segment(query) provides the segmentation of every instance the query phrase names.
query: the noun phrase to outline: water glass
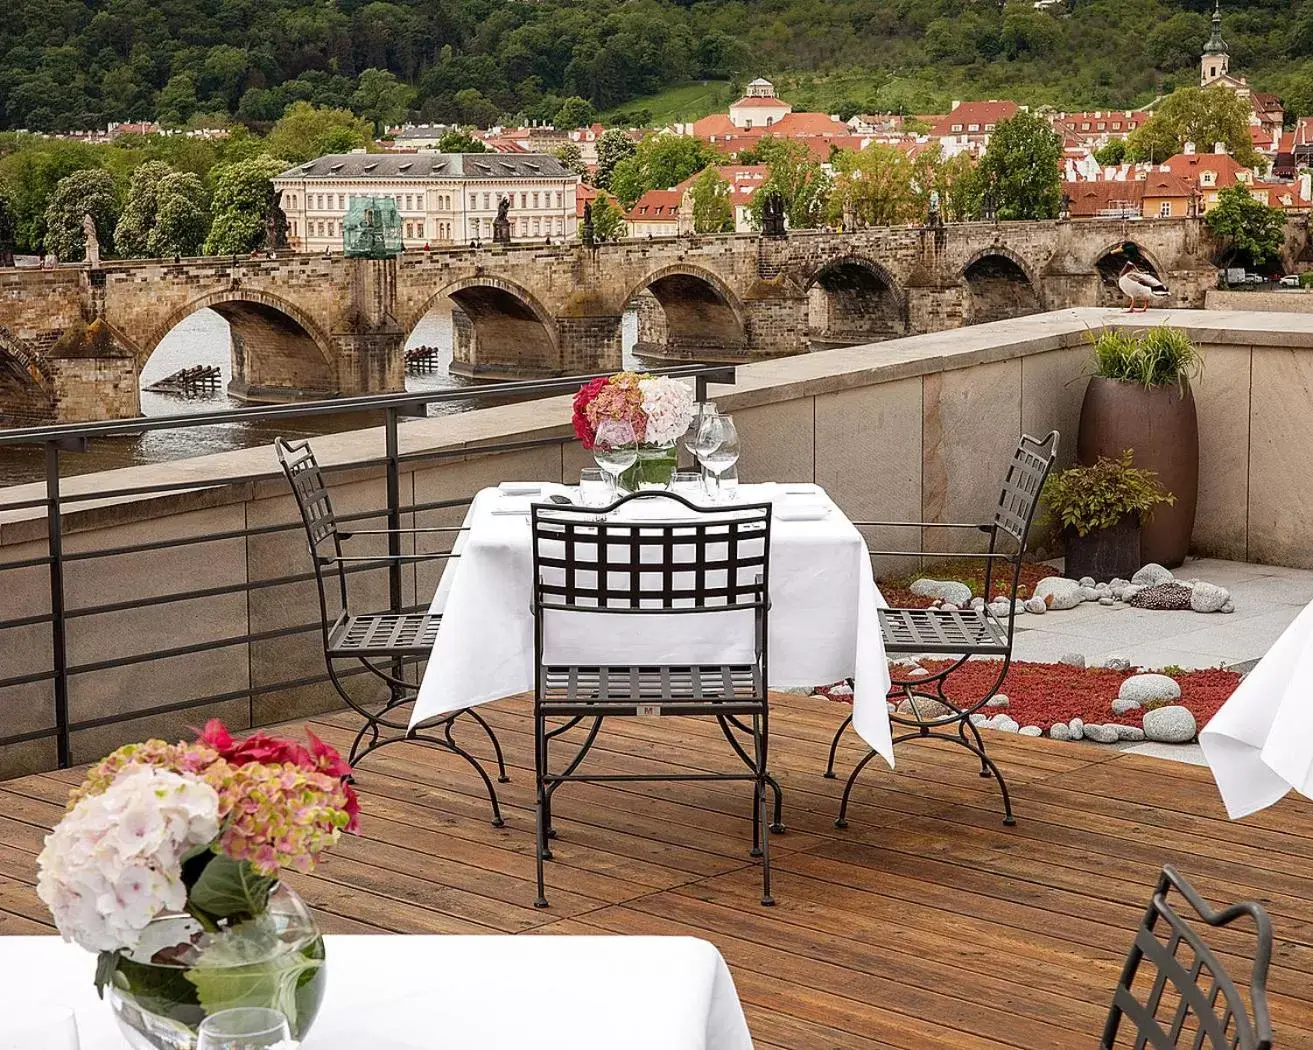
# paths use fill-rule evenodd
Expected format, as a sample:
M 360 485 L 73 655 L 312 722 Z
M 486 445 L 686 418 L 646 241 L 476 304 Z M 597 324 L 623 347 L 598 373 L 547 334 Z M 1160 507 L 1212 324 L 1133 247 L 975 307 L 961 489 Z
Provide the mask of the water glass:
M 599 467 L 581 468 L 579 484 L 580 504 L 586 507 L 603 507 L 608 502 L 610 489 L 606 474 Z
M 678 471 L 672 475 L 671 486 L 671 491 L 695 503 L 706 496 L 706 487 L 703 475 L 696 471 Z
M 596 463 L 607 475 L 610 480 L 612 498 L 619 497 L 619 476 L 636 463 L 638 452 L 636 435 L 632 423 L 625 419 L 605 419 L 598 426 L 595 433 L 593 452 Z
M 44 1007 L 25 1004 L 20 1013 L 17 1008 L 0 1022 L 0 1050 L 80 1050 L 79 1033 L 75 1014 L 70 1008 L 59 1006 Z
M 238 1007 L 217 1012 L 205 1018 L 198 1029 L 197 1050 L 293 1050 L 298 1044 L 292 1040 L 289 1024 L 284 1014 L 274 1009 L 259 1007 Z
M 740 444 L 737 430 L 731 416 L 718 414 L 706 418 L 701 425 L 695 447 L 695 451 L 704 470 L 716 478 L 714 500 L 722 498 L 720 476 L 736 464 L 739 457 Z

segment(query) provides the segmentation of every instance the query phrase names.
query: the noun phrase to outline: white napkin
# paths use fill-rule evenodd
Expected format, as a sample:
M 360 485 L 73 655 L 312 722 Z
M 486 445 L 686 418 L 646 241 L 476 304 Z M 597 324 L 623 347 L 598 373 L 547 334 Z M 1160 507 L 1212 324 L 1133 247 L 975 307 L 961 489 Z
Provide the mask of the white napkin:
M 830 513 L 830 507 L 826 504 L 818 501 L 786 500 L 775 503 L 772 513 L 777 520 L 788 521 L 813 521 L 822 519 Z
M 508 495 L 535 495 L 542 492 L 543 486 L 541 482 L 528 482 L 504 481 L 497 486 L 501 492 Z
M 530 507 L 535 500 L 526 496 L 514 496 L 504 495 L 490 505 L 490 513 L 496 515 L 529 515 Z

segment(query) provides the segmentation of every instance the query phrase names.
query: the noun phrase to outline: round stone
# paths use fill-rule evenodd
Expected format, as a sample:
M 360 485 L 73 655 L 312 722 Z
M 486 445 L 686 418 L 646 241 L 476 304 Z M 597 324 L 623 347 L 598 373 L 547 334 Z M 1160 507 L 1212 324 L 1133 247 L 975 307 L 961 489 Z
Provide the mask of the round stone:
M 1231 601 L 1229 591 L 1219 586 L 1204 582 L 1197 582 L 1191 590 L 1190 606 L 1197 613 L 1210 613 L 1219 611 Z
M 1116 655 L 1112 655 L 1104 660 L 1104 668 L 1119 672 L 1123 672 L 1129 670 L 1131 666 L 1130 660 L 1124 656 Z
M 1127 603 L 1138 608 L 1167 611 L 1177 611 L 1191 609 L 1192 589 L 1178 581 L 1172 581 L 1144 587 L 1126 599 Z
M 1132 710 L 1136 710 L 1141 708 L 1140 702 L 1132 698 L 1118 696 L 1111 702 L 1111 710 L 1114 715 L 1121 716 Z
M 1006 602 L 994 602 L 989 605 L 988 609 L 991 615 L 1000 620 L 1008 618 L 1010 610 L 1010 605 Z
M 1145 712 L 1143 723 L 1143 731 L 1147 740 L 1165 743 L 1186 743 L 1195 739 L 1197 732 L 1197 725 L 1193 715 L 1185 706 L 1169 705 Z
M 1116 727 L 1111 725 L 1091 724 L 1085 724 L 1083 730 L 1085 739 L 1102 744 L 1115 743 L 1118 738 Z
M 1014 719 L 1006 714 L 1000 714 L 991 721 L 991 727 L 998 731 L 1008 733 L 1017 733 L 1020 728 L 1020 724 Z
M 1079 594 L 1082 602 L 1096 601 L 1102 596 L 1095 588 L 1083 586 L 1079 588 Z
M 986 706 L 990 708 L 1001 709 L 1008 709 L 1010 702 L 1010 698 L 1004 694 L 997 694 L 986 701 Z
M 1117 725 L 1116 728 L 1119 741 L 1137 742 L 1142 741 L 1146 738 L 1143 729 L 1137 726 Z
M 1086 661 L 1083 654 L 1076 652 L 1069 652 L 1061 656 L 1058 662 L 1061 664 L 1081 668 L 1086 667 Z
M 1098 598 L 1098 603 L 1102 606 L 1112 606 L 1116 604 L 1116 600 L 1111 595 L 1103 594 Z
M 1235 609 L 1233 602 L 1227 601 L 1218 611 L 1219 613 L 1226 614 L 1234 613 Z
M 972 597 L 970 589 L 967 585 L 957 581 L 939 581 L 927 578 L 922 578 L 914 581 L 909 588 L 910 593 L 918 596 L 941 599 L 960 607 L 969 603 Z
M 958 605 L 950 602 L 944 602 L 938 607 L 944 611 L 960 611 Z
M 1180 698 L 1181 692 L 1179 684 L 1173 679 L 1165 675 L 1153 673 L 1133 675 L 1124 680 L 1119 688 L 1118 700 L 1132 701 L 1139 706 L 1150 709 L 1172 703 Z
M 936 700 L 925 698 L 917 698 L 916 707 L 914 711 L 911 700 L 905 699 L 897 705 L 897 713 L 906 717 L 917 718 L 923 721 L 933 721 L 947 716 L 952 713 L 948 706 Z
M 1070 731 L 1066 723 L 1059 722 L 1052 725 L 1049 731 L 1049 736 L 1055 740 L 1070 740 Z
M 970 606 L 973 610 L 978 610 L 983 609 L 986 603 L 983 597 L 976 596 L 971 599 Z
M 1082 719 L 1078 718 L 1074 718 L 1069 721 L 1068 726 L 1069 738 L 1072 740 L 1079 740 L 1083 739 L 1084 733 L 1084 723 Z
M 1132 575 L 1131 583 L 1141 586 L 1150 586 L 1170 581 L 1174 579 L 1173 573 L 1158 563 L 1148 563 Z
M 1081 587 L 1088 587 L 1092 588 L 1096 586 L 1096 582 L 1093 577 L 1085 576 L 1078 581 Z
M 1024 606 L 1027 613 L 1039 615 L 1046 613 L 1048 608 L 1042 598 L 1033 597 L 1025 601 Z
M 1019 736 L 1038 737 L 1043 735 L 1043 731 L 1039 725 L 1029 725 L 1023 727 L 1018 730 Z
M 1049 610 L 1058 611 L 1074 608 L 1081 603 L 1080 584 L 1076 581 L 1061 577 L 1047 577 L 1037 583 L 1034 590 L 1034 597 L 1044 601 Z

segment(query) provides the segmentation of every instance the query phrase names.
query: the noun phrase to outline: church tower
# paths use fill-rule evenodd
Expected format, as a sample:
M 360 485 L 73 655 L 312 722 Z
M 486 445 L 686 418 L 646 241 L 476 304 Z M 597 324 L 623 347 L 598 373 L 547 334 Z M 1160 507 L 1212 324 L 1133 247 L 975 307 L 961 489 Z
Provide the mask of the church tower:
M 1221 35 L 1221 23 L 1220 0 L 1215 0 L 1215 6 L 1212 18 L 1212 32 L 1202 54 L 1200 87 L 1204 87 L 1228 75 L 1229 67 L 1229 55 L 1227 46 Z

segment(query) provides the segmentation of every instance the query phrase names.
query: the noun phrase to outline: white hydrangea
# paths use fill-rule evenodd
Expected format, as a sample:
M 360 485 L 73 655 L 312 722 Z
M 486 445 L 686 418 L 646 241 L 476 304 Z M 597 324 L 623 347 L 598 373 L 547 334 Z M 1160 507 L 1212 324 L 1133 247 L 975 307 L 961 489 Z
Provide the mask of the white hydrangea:
M 695 399 L 691 388 L 677 379 L 666 377 L 654 377 L 641 380 L 638 385 L 642 398 L 642 409 L 647 419 L 645 438 L 646 443 L 656 445 L 669 445 L 678 440 L 687 430 L 693 419 Z
M 166 770 L 136 765 L 126 767 L 104 793 L 82 798 L 47 837 L 38 862 L 38 894 L 50 910 L 62 936 L 93 952 L 135 948 L 149 922 L 163 912 L 185 907 L 187 890 L 181 880 L 181 858 L 192 848 L 212 841 L 219 833 L 219 797 L 213 788 L 203 781 Z

